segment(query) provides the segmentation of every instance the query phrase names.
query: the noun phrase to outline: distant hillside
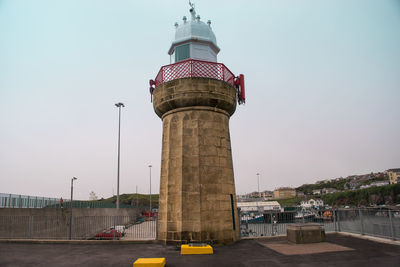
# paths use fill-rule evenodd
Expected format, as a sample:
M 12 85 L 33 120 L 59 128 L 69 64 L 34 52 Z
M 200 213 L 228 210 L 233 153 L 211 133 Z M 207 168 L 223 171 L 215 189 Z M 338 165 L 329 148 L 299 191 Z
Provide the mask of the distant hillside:
M 123 204 L 134 206 L 138 206 L 149 207 L 150 195 L 144 194 L 123 194 L 121 195 L 120 196 L 120 203 Z M 96 202 L 111 203 L 116 203 L 116 196 L 114 196 L 109 198 L 97 200 Z M 159 194 L 152 194 L 152 207 L 158 207 Z
M 344 178 L 343 179 L 335 181 L 330 181 L 325 183 L 313 184 L 305 184 L 295 189 L 298 191 L 302 192 L 306 195 L 311 195 L 313 191 L 313 190 L 327 188 L 334 188 L 341 191 L 342 190 L 344 190 L 344 186 L 348 181 L 348 179 Z
M 400 183 L 395 184 L 391 185 L 376 187 L 372 187 L 364 189 L 359 190 L 339 192 L 335 193 L 322 195 L 321 198 L 324 202 L 326 204 L 333 206 L 359 206 L 382 205 L 391 205 L 400 204 Z
M 350 189 L 359 189 L 363 185 L 368 185 L 374 182 L 385 181 L 389 180 L 385 173 L 379 172 L 377 173 L 373 173 L 361 175 L 355 175 L 349 176 L 345 178 L 338 178 L 329 180 L 319 181 L 313 184 L 305 184 L 296 188 L 296 190 L 302 192 L 306 195 L 311 195 L 313 190 L 328 188 L 333 188 L 339 191 Z

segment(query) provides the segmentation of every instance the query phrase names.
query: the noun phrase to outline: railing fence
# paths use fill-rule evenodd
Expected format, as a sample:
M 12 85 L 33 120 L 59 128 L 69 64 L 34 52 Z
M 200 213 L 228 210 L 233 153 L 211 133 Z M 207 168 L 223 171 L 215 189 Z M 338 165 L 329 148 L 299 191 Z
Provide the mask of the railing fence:
M 72 220 L 69 216 L 39 216 L 35 215 L 25 216 L 11 216 L 0 216 L 0 239 L 70 239 L 77 240 L 100 239 L 142 240 L 152 240 L 156 238 L 157 224 L 157 216 L 149 217 L 123 216 L 72 216 Z M 110 230 L 116 229 L 121 235 L 121 236 L 115 231 Z
M 146 216 L 72 216 L 72 220 L 68 213 L 62 213 L 58 215 L 39 216 L 35 215 L 0 215 L 0 239 L 74 239 L 78 240 L 97 239 L 147 240 L 154 240 L 157 236 L 157 216 L 150 215 Z M 316 223 L 322 226 L 326 232 L 346 232 L 392 239 L 400 241 L 400 209 L 375 209 L 365 208 L 363 209 L 332 209 L 315 213 L 305 212 L 268 212 L 257 215 L 241 212 L 239 226 L 241 237 L 254 237 L 286 235 L 287 225 L 298 223 Z M 118 230 L 123 236 L 116 236 L 112 229 Z
M 400 210 L 376 208 L 361 208 L 357 209 L 334 209 L 311 213 L 302 211 L 296 212 L 267 212 L 263 214 L 254 214 L 250 215 L 241 211 L 241 217 L 240 232 L 242 237 L 254 237 L 269 236 L 286 235 L 286 229 L 288 224 L 303 223 L 317 223 L 325 229 L 325 232 L 346 232 L 392 239 L 395 240 L 400 240 Z
M 163 83 L 177 79 L 193 77 L 211 78 L 224 81 L 232 85 L 234 84 L 234 80 L 235 76 L 233 74 L 224 64 L 220 63 L 198 60 L 190 59 L 182 61 L 161 67 L 161 68 L 155 79 L 155 85 L 157 86 Z

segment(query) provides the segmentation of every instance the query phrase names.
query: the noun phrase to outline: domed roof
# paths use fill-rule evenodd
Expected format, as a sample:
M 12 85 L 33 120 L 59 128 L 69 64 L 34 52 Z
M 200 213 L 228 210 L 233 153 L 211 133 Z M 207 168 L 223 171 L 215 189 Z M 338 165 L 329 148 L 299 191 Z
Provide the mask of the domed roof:
M 217 45 L 215 34 L 213 32 L 210 26 L 203 22 L 199 20 L 190 20 L 192 21 L 187 21 L 180 25 L 176 28 L 175 39 L 173 43 L 177 43 L 186 40 L 194 38 L 196 38 L 203 41 L 211 42 L 215 45 Z
M 211 21 L 209 20 L 207 24 L 200 20 L 200 16 L 196 16 L 196 13 L 193 6 L 190 10 L 191 16 L 191 20 L 187 20 L 186 16 L 183 17 L 183 22 L 180 26 L 178 23 L 175 23 L 176 30 L 175 34 L 175 38 L 172 43 L 168 53 L 172 54 L 175 46 L 179 44 L 185 43 L 191 40 L 209 43 L 216 53 L 217 53 L 221 50 L 217 45 L 216 37 L 211 28 Z

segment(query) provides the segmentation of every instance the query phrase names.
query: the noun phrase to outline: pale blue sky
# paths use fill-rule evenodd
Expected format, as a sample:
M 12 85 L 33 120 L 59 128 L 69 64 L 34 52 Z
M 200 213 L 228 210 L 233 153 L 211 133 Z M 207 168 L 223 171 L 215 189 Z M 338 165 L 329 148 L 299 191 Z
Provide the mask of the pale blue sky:
M 270 1 L 216 1 L 200 0 L 195 2 L 197 12 L 204 22 L 210 19 L 221 51 L 217 59 L 237 74 L 242 73 L 246 76 L 247 104 L 239 107 L 231 119 L 231 136 L 237 194 L 257 190 L 256 172 L 261 172 L 261 189 L 273 189 L 279 186 L 296 186 L 324 179 L 400 167 L 400 0 Z M 70 177 L 79 177 L 75 189 L 77 198 L 87 199 L 92 189 L 101 197 L 109 197 L 116 188 L 117 125 L 118 113 L 113 104 L 120 101 L 126 104 L 122 114 L 121 193 L 134 192 L 137 184 L 141 193 L 148 193 L 149 176 L 147 164 L 152 163 L 153 192 L 158 192 L 161 150 L 161 121 L 153 111 L 148 91 L 148 80 L 155 77 L 160 67 L 170 62 L 167 52 L 174 34 L 174 23 L 189 15 L 187 1 L 44 1 L 0 0 L 0 192 L 69 198 Z

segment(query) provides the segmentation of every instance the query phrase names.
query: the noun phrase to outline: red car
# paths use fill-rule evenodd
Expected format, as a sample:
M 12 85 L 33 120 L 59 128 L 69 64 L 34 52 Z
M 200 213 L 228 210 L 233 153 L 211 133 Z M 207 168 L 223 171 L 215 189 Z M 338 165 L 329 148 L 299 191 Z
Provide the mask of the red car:
M 113 230 L 106 230 L 101 233 L 96 234 L 95 239 L 104 240 L 111 240 L 115 239 L 119 240 L 122 235 L 121 234 L 119 231 L 115 230 L 111 229 Z

